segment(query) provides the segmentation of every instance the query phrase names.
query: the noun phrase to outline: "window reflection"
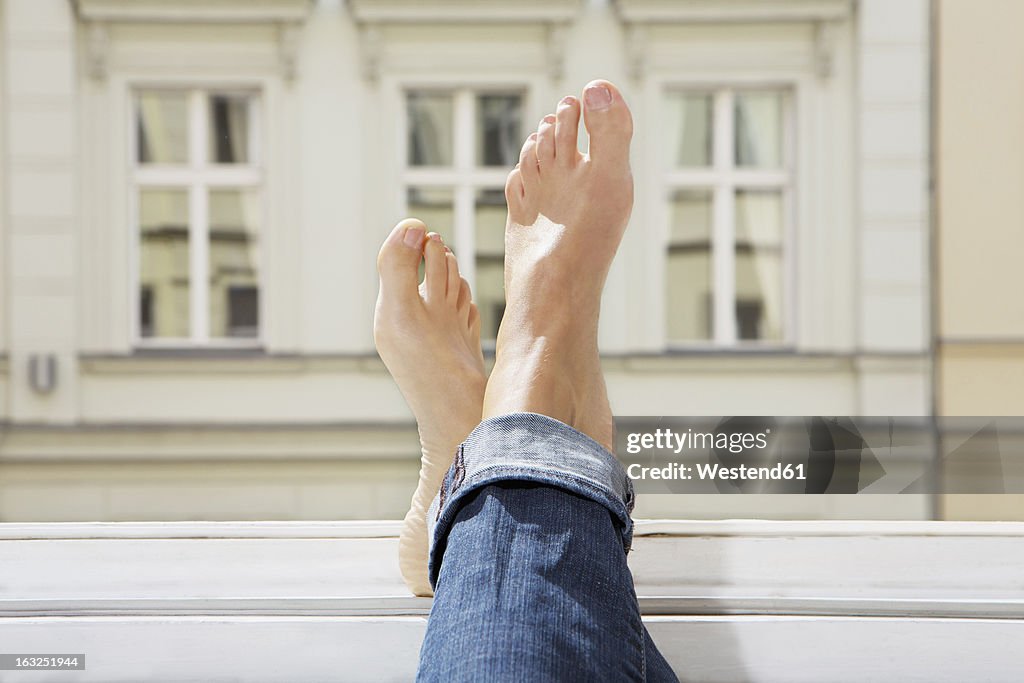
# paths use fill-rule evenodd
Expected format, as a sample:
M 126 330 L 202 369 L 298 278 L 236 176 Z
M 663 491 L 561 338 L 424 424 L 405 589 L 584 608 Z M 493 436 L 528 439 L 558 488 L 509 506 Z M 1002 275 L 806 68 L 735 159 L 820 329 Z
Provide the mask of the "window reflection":
M 477 96 L 477 130 L 476 160 L 477 166 L 490 167 L 496 166 L 505 167 L 514 166 L 518 159 L 522 143 L 522 98 L 518 95 L 483 94 Z
M 254 191 L 237 189 L 217 189 L 209 192 L 209 286 L 210 332 L 212 337 L 252 338 L 258 336 L 259 269 L 257 255 L 260 221 L 258 196 Z
M 503 189 L 496 189 L 479 190 L 476 195 L 475 216 L 476 268 L 476 288 L 474 297 L 481 317 L 481 333 L 484 340 L 495 340 L 505 307 L 504 286 L 504 235 L 507 212 L 507 207 Z
M 736 238 L 735 247 L 736 269 L 736 309 L 737 337 L 742 340 L 765 340 L 778 341 L 782 339 L 782 302 L 783 280 L 782 264 L 783 206 L 782 195 L 779 191 L 739 190 L 736 194 Z
M 212 163 L 237 164 L 250 162 L 249 138 L 250 98 L 244 95 L 234 95 L 214 94 L 209 97 L 209 144 L 208 157 Z
M 665 127 L 666 143 L 673 167 L 707 167 L 712 165 L 712 125 L 713 99 L 710 94 L 674 92 L 669 94 L 667 104 L 667 119 Z
M 137 153 L 139 164 L 185 164 L 188 160 L 188 98 L 186 92 L 164 91 L 146 91 L 139 94 L 137 101 Z
M 408 163 L 412 166 L 451 166 L 453 162 L 453 116 L 454 108 L 452 95 L 444 93 L 416 92 L 408 92 L 407 97 L 408 139 Z
M 139 296 L 140 332 L 143 337 L 186 338 L 190 332 L 190 298 L 188 196 L 184 190 L 144 189 L 139 194 L 140 267 Z
M 671 199 L 671 216 L 666 285 L 667 321 L 668 338 L 672 342 L 706 340 L 712 337 L 712 291 L 711 250 L 713 193 L 709 190 L 689 189 L 673 192 Z
M 735 94 L 735 160 L 738 167 L 777 168 L 782 165 L 782 94 L 778 92 L 748 92 Z

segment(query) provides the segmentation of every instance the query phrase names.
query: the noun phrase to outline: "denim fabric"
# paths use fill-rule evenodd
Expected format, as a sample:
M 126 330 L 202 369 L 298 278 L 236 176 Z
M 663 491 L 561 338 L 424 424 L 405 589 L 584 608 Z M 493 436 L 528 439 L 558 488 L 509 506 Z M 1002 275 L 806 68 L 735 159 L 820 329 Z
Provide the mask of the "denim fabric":
M 633 486 L 615 457 L 587 436 L 556 420 L 536 414 L 522 413 L 487 419 L 463 443 L 427 516 L 431 524 L 430 578 L 436 592 L 420 657 L 419 681 L 677 681 L 644 628 L 626 558 L 632 535 Z

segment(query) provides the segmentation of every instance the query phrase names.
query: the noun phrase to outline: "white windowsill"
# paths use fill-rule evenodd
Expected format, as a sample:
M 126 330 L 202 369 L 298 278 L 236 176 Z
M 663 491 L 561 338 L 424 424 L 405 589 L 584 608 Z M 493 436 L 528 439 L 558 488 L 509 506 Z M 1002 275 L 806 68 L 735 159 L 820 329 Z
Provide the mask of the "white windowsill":
M 145 522 L 0 524 L 0 560 L 9 570 L 0 591 L 0 614 L 185 613 L 311 613 L 340 615 L 374 613 L 426 614 L 430 601 L 409 596 L 400 578 L 395 559 L 400 523 L 391 521 L 317 522 Z M 714 521 L 638 520 L 630 559 L 643 612 L 650 614 L 778 613 L 831 615 L 918 614 L 1001 618 L 1013 612 L 1024 618 L 1024 588 L 1009 568 L 1024 566 L 1024 522 L 785 521 L 737 520 Z M 254 564 L 250 551 L 264 558 Z
M 413 679 L 431 600 L 412 597 L 402 584 L 396 565 L 398 521 L 356 522 L 225 522 L 0 524 L 0 640 L 9 652 L 85 652 L 87 667 L 75 680 L 327 680 L 369 681 Z M 1005 645 L 1024 631 L 1024 523 L 802 521 L 798 522 L 638 520 L 630 562 L 645 623 L 665 656 L 684 680 L 723 681 L 1018 680 L 1018 653 Z

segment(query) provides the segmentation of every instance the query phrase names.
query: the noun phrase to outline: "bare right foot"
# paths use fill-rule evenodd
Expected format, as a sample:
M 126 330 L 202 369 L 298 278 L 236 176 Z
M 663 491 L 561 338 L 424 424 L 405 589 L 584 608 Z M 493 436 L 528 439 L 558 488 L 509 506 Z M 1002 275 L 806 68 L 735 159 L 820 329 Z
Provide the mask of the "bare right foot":
M 588 155 L 578 153 L 577 140 L 581 102 L 572 96 L 561 100 L 555 114 L 546 116 L 524 145 L 518 167 L 510 174 L 506 186 L 509 215 L 506 230 L 505 288 L 507 304 L 496 342 L 496 362 L 485 392 L 483 418 L 520 411 L 543 414 L 575 427 L 612 451 L 612 419 L 598 353 L 597 334 L 601 295 L 608 270 L 619 245 L 632 208 L 633 184 L 629 163 L 629 146 L 632 134 L 632 115 L 617 88 L 606 81 L 593 81 L 584 90 L 582 109 L 591 144 Z

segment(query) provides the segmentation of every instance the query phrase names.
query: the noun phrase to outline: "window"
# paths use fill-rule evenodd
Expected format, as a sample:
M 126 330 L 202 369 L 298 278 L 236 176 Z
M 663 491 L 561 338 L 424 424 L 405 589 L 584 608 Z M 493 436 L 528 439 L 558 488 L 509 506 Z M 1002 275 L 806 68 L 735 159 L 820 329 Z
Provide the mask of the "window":
M 667 93 L 665 150 L 668 156 L 668 229 L 666 283 L 667 335 L 669 344 L 710 343 L 721 345 L 755 342 L 780 344 L 786 342 L 785 273 L 784 250 L 792 188 L 789 133 L 790 97 L 787 90 L 721 89 L 717 90 L 674 90 Z
M 504 308 L 503 278 L 504 232 L 507 210 L 504 195 L 506 174 L 517 163 L 523 139 L 522 125 L 524 97 L 519 91 L 448 90 L 407 90 L 405 96 L 407 153 L 406 158 L 405 181 L 408 214 L 422 219 L 429 228 L 441 234 L 459 258 L 460 270 L 474 288 L 474 298 L 480 311 L 482 336 L 486 342 L 495 338 Z M 461 258 L 466 253 L 474 255 L 472 259 Z
M 249 92 L 154 89 L 137 91 L 135 99 L 136 142 L 135 149 L 134 184 L 138 246 L 138 336 L 143 343 L 187 344 L 254 343 L 259 336 L 259 238 L 261 231 L 262 205 L 257 143 L 258 97 Z

